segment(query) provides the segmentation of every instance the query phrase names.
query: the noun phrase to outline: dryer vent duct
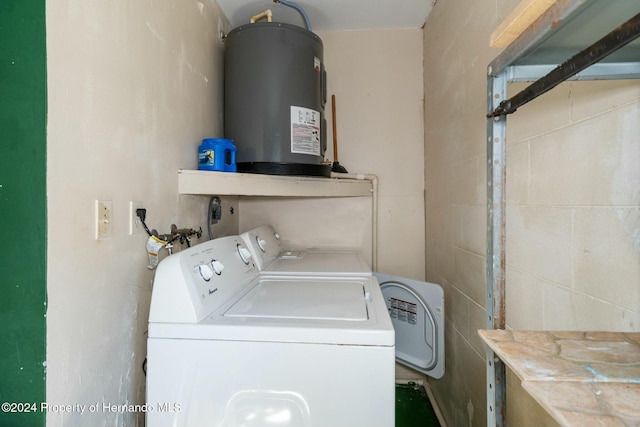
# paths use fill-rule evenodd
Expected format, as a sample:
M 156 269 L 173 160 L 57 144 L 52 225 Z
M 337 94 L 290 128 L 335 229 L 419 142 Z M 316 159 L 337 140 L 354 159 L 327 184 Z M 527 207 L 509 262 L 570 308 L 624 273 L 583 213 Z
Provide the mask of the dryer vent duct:
M 233 140 L 237 148 L 237 167 L 239 172 L 261 173 L 279 175 L 293 175 L 330 176 L 331 164 L 323 164 L 326 147 L 326 124 L 324 110 L 326 99 L 326 74 L 323 63 L 323 45 L 320 37 L 304 28 L 279 22 L 258 22 L 237 27 L 229 33 L 225 41 L 225 98 L 225 138 Z

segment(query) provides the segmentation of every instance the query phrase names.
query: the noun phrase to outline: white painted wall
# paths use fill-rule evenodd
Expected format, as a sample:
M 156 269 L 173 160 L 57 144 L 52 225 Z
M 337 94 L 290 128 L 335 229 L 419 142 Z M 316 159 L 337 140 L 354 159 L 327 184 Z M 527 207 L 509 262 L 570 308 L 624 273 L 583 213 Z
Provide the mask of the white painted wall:
M 128 236 L 129 200 L 141 201 L 147 209 L 147 224 L 165 234 L 173 222 L 180 227 L 204 227 L 205 198 L 177 196 L 177 169 L 197 167 L 197 148 L 202 138 L 222 135 L 222 46 L 217 33 L 226 24 L 214 0 L 129 1 L 55 0 L 47 2 L 48 101 L 48 161 L 47 182 L 48 216 L 47 403 L 52 404 L 144 404 L 144 376 L 141 368 L 146 352 L 146 326 L 153 273 L 146 268 L 145 235 Z M 91 413 L 46 414 L 48 426 L 141 426 L 142 414 L 107 412 L 101 410 Z M 94 239 L 94 199 L 112 200 L 112 238 L 98 241 Z M 216 232 L 237 232 L 238 220 L 229 214 L 227 222 Z
M 637 119 L 640 105 L 640 82 L 577 82 L 567 83 L 527 105 L 508 118 L 507 189 L 507 327 L 522 329 L 554 329 L 640 331 L 640 148 Z M 427 279 L 445 285 L 447 324 L 446 339 L 447 365 L 444 379 L 430 382 L 449 425 L 485 426 L 486 417 L 484 348 L 475 331 L 485 328 L 486 156 L 486 66 L 500 51 L 489 47 L 489 34 L 520 1 L 485 0 L 474 2 L 452 0 L 436 3 L 424 29 L 426 225 Z M 508 375 L 507 425 L 555 425 L 554 421 L 522 390 L 516 377 Z M 509 90 L 513 93 L 523 85 L 513 86 Z
M 421 30 L 380 30 L 376 31 L 340 31 L 318 32 L 324 44 L 324 58 L 328 76 L 328 99 L 326 110 L 329 150 L 325 157 L 333 162 L 331 94 L 336 96 L 338 151 L 340 163 L 351 173 L 376 174 L 379 178 L 379 271 L 424 280 L 423 124 L 422 35 Z M 288 200 L 256 199 L 242 199 L 240 229 L 247 229 L 267 221 L 273 224 L 291 244 L 305 245 L 310 244 L 351 247 L 358 247 L 370 256 L 371 252 L 371 203 L 369 198 L 351 199 L 292 199 Z

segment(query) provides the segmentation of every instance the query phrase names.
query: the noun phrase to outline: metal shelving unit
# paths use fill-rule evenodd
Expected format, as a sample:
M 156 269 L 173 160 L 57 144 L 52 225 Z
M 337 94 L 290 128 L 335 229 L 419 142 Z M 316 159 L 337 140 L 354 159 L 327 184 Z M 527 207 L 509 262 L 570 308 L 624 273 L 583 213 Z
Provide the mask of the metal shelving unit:
M 513 113 L 521 106 L 568 80 L 640 79 L 640 2 L 627 0 L 559 0 L 551 7 L 497 57 L 488 65 L 487 140 L 487 228 L 486 273 L 487 329 L 505 329 L 505 249 L 506 231 L 505 226 L 506 204 L 505 198 L 506 170 L 506 133 L 507 115 Z M 506 421 L 506 388 L 505 365 L 489 348 L 486 355 L 487 371 L 487 426 L 504 426 Z M 534 82 L 525 89 L 511 98 L 506 100 L 507 84 L 513 82 Z

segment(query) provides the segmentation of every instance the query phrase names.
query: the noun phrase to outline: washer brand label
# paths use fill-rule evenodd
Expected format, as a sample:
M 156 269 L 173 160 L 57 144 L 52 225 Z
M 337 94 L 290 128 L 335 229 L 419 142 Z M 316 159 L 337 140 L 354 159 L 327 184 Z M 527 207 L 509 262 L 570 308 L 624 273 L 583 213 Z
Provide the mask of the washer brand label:
M 394 298 L 389 298 L 388 305 L 389 312 L 392 319 L 396 319 L 400 321 L 415 325 L 417 322 L 417 304 Z

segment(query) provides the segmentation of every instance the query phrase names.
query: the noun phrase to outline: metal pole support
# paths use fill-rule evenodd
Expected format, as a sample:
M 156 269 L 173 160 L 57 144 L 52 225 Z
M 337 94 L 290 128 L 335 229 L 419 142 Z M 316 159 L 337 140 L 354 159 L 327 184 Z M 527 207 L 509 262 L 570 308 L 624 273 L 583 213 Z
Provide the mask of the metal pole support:
M 487 329 L 505 329 L 505 232 L 506 200 L 505 196 L 506 176 L 506 115 L 487 118 L 487 237 L 486 260 L 486 293 Z M 487 427 L 506 425 L 506 383 L 505 366 L 489 348 L 486 355 L 487 371 Z M 489 67 L 488 74 L 488 113 L 492 112 L 506 97 L 507 78 L 505 71 L 494 77 Z

